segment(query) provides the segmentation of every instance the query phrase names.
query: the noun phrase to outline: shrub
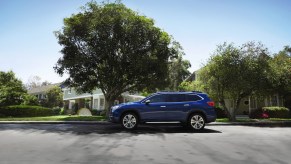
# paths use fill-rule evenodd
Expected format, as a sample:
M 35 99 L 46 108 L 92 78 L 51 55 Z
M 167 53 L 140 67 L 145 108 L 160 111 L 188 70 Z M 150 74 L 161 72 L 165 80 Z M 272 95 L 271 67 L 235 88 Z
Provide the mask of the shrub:
M 61 111 L 61 108 L 59 107 L 55 107 L 51 110 L 53 110 L 53 114 L 56 115 L 60 115 Z
M 43 116 L 47 116 L 54 115 L 54 113 L 52 109 L 39 106 L 35 106 L 21 105 L 16 105 L 12 106 L 0 107 L 0 115 L 15 117 L 26 117 Z
M 227 115 L 225 110 L 221 108 L 217 107 L 215 107 L 215 111 L 216 111 L 217 118 L 227 118 Z
M 66 114 L 66 110 L 63 106 L 63 109 L 62 107 L 59 113 L 61 115 L 65 115 Z
M 256 109 L 251 111 L 249 115 L 249 117 L 253 119 L 256 118 L 267 118 L 263 116 L 268 116 L 268 118 L 288 118 L 289 116 L 289 109 L 285 107 L 261 107 L 263 108 Z
M 285 107 L 264 107 L 263 106 L 262 111 L 268 114 L 269 118 L 288 118 L 289 116 L 289 109 Z
M 252 110 L 251 111 L 249 114 L 249 118 L 253 119 L 262 118 L 261 115 L 262 117 L 263 112 L 261 108 Z

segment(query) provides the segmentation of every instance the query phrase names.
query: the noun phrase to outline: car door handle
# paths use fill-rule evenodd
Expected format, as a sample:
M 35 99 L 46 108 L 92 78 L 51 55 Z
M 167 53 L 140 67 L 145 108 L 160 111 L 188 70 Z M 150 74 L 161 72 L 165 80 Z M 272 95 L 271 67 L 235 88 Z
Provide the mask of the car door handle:
M 188 104 L 184 104 L 184 106 L 191 106 Z
M 163 108 L 167 106 L 159 106 Z

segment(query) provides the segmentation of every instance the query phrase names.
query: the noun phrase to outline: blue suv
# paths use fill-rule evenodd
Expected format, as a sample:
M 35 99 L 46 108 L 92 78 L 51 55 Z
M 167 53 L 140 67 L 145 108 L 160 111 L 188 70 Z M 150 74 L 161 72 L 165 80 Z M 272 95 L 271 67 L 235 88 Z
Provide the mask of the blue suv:
M 194 91 L 192 92 L 157 92 L 142 100 L 137 102 L 132 102 L 120 104 L 116 105 L 111 108 L 110 115 L 110 121 L 116 123 L 120 123 L 125 128 L 130 130 L 136 128 L 139 123 L 154 122 L 180 122 L 194 130 L 202 130 L 206 123 L 212 122 L 216 120 L 216 113 L 214 109 L 214 103 L 206 94 L 201 92 Z

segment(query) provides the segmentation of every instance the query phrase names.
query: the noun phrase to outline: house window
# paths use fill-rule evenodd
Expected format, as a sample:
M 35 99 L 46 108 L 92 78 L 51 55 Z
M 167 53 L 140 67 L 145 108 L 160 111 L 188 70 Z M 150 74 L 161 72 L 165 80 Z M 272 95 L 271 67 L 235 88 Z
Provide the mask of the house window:
M 100 98 L 100 109 L 103 110 L 105 105 L 105 101 L 104 98 Z
M 93 109 L 97 109 L 98 107 L 98 99 L 94 99 L 93 102 Z
M 68 93 L 69 94 L 71 94 L 71 88 L 69 88 Z

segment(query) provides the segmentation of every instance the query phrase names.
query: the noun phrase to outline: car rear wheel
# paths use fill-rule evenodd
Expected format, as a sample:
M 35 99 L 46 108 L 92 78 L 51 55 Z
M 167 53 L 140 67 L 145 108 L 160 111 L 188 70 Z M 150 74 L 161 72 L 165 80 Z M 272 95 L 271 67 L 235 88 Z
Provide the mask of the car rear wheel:
M 198 131 L 204 129 L 205 125 L 205 118 L 203 117 L 204 116 L 198 113 L 196 113 L 190 116 L 188 124 L 191 129 Z
M 130 130 L 134 129 L 136 128 L 138 124 L 138 120 L 137 116 L 133 113 L 126 113 L 122 116 L 121 121 L 121 123 L 124 128 Z

